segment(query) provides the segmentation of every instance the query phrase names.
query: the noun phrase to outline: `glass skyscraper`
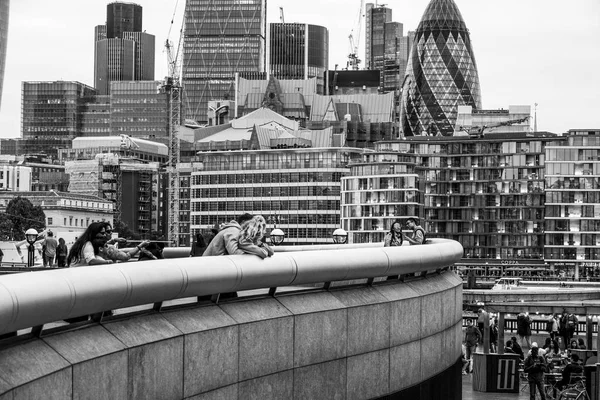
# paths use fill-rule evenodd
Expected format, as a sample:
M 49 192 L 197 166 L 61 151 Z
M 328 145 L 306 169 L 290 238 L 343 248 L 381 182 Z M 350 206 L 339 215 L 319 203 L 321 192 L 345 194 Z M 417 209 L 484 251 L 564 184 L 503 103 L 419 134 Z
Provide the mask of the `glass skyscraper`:
M 324 83 L 324 73 L 328 66 L 329 44 L 327 28 L 315 25 L 295 23 L 270 23 L 270 47 L 269 62 L 271 75 L 278 79 L 300 79 L 317 78 L 317 93 L 323 93 Z
M 453 136 L 458 106 L 468 105 L 476 109 L 481 109 L 481 98 L 478 74 L 468 30 L 460 12 L 453 0 L 431 0 L 416 31 L 402 89 L 400 123 L 404 136 L 435 135 Z
M 266 0 L 188 0 L 186 4 L 184 36 L 182 81 L 184 89 L 183 102 L 183 111 L 186 119 L 191 119 L 205 123 L 208 119 L 208 100 L 225 100 L 234 98 L 235 74 L 237 72 L 246 77 L 263 72 L 265 65 L 266 9 Z
M 0 0 L 0 101 L 1 101 L 3 85 L 4 72 L 6 56 L 7 42 L 8 35 L 9 15 L 9 0 Z
M 110 93 L 110 82 L 114 81 L 149 80 L 154 80 L 155 44 L 155 37 L 142 31 L 142 7 L 132 3 L 112 3 L 107 6 L 107 25 L 96 26 L 94 34 L 95 46 L 95 53 L 94 78 L 95 86 L 100 95 L 106 95 Z

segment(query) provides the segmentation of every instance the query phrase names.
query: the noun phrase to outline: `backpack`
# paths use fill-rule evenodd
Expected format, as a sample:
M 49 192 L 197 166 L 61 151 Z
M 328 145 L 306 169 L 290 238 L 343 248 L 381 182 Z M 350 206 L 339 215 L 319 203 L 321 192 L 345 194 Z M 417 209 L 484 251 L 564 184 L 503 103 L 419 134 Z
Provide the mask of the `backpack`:
M 421 231 L 423 235 L 423 240 L 422 244 L 426 244 L 427 242 L 427 238 L 426 233 L 424 229 L 420 227 L 418 227 L 415 231 L 416 234 L 416 231 Z

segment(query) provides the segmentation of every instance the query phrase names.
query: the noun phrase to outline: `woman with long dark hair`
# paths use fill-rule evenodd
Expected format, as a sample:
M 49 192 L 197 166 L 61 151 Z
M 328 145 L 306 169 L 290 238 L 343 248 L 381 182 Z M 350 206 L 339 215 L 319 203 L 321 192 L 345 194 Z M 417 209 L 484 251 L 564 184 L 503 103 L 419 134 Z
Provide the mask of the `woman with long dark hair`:
M 96 257 L 99 253 L 99 246 L 94 247 L 93 243 L 95 239 L 101 239 L 106 237 L 106 233 L 105 224 L 102 222 L 93 222 L 88 227 L 84 233 L 79 237 L 71 247 L 67 259 L 67 267 L 78 267 L 92 265 L 112 264 L 112 260 L 106 260 L 100 257 Z
M 392 224 L 389 232 L 385 234 L 384 243 L 384 247 L 397 246 L 402 246 L 403 242 L 402 225 L 400 221 L 396 220 Z

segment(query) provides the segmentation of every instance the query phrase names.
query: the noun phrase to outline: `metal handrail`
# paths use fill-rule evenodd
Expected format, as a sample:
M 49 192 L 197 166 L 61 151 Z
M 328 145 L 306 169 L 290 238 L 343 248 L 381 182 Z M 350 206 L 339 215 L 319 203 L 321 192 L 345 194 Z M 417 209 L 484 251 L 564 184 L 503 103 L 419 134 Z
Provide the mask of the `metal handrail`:
M 430 244 L 418 246 L 386 247 L 376 244 L 367 248 L 340 247 L 330 250 L 280 252 L 264 260 L 252 255 L 167 259 L 109 265 L 63 269 L 25 274 L 14 274 L 0 277 L 0 334 L 12 332 L 31 327 L 40 327 L 47 323 L 98 313 L 102 311 L 157 303 L 170 300 L 246 290 L 330 282 L 344 280 L 382 277 L 437 270 L 448 267 L 459 261 L 463 253 L 463 248 L 458 242 L 445 239 L 432 239 Z

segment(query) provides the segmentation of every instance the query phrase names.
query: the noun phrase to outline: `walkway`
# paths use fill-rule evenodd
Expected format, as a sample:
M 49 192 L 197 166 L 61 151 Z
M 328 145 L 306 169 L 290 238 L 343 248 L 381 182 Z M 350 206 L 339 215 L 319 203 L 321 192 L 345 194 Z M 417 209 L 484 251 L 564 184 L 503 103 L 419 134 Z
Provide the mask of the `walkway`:
M 495 400 L 514 399 L 512 400 L 520 399 L 529 399 L 529 390 L 522 391 L 517 394 L 515 393 L 492 393 L 473 391 L 472 386 L 472 374 L 462 375 L 462 399 L 465 400 Z

